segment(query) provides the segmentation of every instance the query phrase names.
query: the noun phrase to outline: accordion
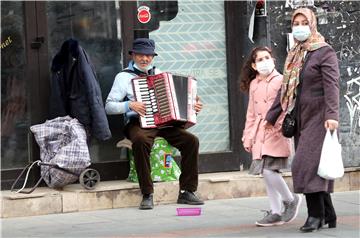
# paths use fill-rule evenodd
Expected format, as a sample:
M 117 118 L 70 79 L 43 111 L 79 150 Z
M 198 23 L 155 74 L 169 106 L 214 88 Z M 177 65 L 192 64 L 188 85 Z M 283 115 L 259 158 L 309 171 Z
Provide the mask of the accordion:
M 137 101 L 142 102 L 146 105 L 146 115 L 140 117 L 140 124 L 142 128 L 159 128 L 169 126 L 178 126 L 186 128 L 193 126 L 196 122 L 196 113 L 194 109 L 194 106 L 196 102 L 197 88 L 197 82 L 195 78 L 187 76 L 174 75 L 170 73 L 161 73 L 156 75 L 150 75 L 141 77 L 137 77 L 132 80 L 134 95 Z

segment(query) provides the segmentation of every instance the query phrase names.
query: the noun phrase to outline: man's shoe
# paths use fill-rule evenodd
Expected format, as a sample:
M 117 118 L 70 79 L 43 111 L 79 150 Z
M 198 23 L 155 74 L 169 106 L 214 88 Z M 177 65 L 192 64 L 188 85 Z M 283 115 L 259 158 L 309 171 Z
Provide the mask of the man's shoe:
M 311 232 L 316 231 L 322 227 L 322 219 L 313 217 L 308 217 L 304 225 L 300 229 L 300 231 L 305 232 Z
M 255 222 L 255 223 L 257 226 L 266 227 L 280 225 L 284 224 L 284 222 L 279 214 L 273 214 L 272 211 L 266 211 L 266 215 L 260 220 Z
M 298 194 L 293 193 L 294 200 L 290 202 L 284 201 L 283 200 L 284 208 L 285 208 L 284 211 L 281 216 L 282 216 L 283 221 L 288 223 L 289 222 L 293 221 L 296 217 L 298 213 L 302 198 L 299 194 Z
M 198 198 L 194 192 L 187 191 L 185 190 L 184 192 L 180 192 L 178 198 L 177 203 L 180 204 L 198 205 L 203 205 L 204 203 L 203 201 Z
M 140 204 L 139 209 L 144 210 L 153 209 L 154 206 L 153 201 L 153 194 L 147 194 L 143 195 L 143 198 Z

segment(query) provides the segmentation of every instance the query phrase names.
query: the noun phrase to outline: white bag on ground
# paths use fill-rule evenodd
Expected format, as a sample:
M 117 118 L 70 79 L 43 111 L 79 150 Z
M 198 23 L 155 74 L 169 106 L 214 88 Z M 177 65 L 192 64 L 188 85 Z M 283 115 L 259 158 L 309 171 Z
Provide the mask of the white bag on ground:
M 341 145 L 338 140 L 336 128 L 332 134 L 329 129 L 327 129 L 321 153 L 320 161 L 317 174 L 324 179 L 333 180 L 342 177 L 344 173 L 344 168 L 341 153 Z

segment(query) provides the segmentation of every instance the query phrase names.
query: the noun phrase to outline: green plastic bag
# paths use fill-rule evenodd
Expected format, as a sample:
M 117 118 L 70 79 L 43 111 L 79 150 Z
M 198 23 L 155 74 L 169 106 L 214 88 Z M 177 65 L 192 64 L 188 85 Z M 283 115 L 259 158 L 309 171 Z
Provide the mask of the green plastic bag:
M 174 159 L 174 156 L 176 151 L 165 139 L 160 137 L 156 137 L 150 154 L 151 176 L 153 182 L 169 181 L 173 181 L 178 180 L 181 172 L 179 167 Z M 128 150 L 128 156 L 130 163 L 130 171 L 127 180 L 133 182 L 138 182 L 138 179 L 135 167 L 132 150 Z

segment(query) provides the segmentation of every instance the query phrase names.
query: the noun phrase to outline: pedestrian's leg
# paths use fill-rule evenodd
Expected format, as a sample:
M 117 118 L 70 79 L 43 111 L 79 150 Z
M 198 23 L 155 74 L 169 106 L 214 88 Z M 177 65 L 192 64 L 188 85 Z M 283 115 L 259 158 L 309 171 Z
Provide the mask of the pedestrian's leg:
M 324 207 L 324 202 L 322 194 L 324 192 L 318 192 L 314 193 L 306 193 L 305 195 L 307 204 L 308 212 L 308 216 L 323 219 L 325 214 Z
M 294 197 L 292 193 L 288 187 L 280 173 L 271 170 L 265 169 L 263 170 L 266 170 L 266 176 L 268 181 L 276 191 L 280 194 L 283 201 L 287 201 L 290 202 L 294 200 Z
M 270 180 L 271 175 L 270 170 L 264 169 L 263 172 L 264 179 L 266 188 L 267 194 L 269 198 L 270 208 L 270 212 L 267 212 L 264 218 L 255 222 L 256 225 L 261 226 L 267 227 L 268 226 L 280 225 L 284 223 L 282 220 L 281 215 L 281 197 L 279 193 L 274 189 L 271 183 L 271 178 Z
M 281 215 L 281 197 L 279 193 L 275 188 L 273 185 L 273 181 L 272 176 L 273 178 L 273 173 L 272 171 L 267 169 L 263 169 L 263 175 L 266 187 L 267 194 L 269 198 L 270 206 L 272 213 L 275 214 Z
M 335 210 L 332 202 L 330 193 L 324 192 L 323 196 L 324 200 L 325 214 L 325 224 L 328 224 L 328 227 L 331 228 L 335 228 L 336 226 L 336 222 L 337 218 Z
M 324 216 L 324 202 L 322 194 L 324 192 L 318 192 L 314 193 L 307 193 L 305 194 L 307 205 L 308 213 L 308 217 L 304 225 L 300 229 L 301 231 L 306 232 L 311 232 L 317 230 L 322 227 L 322 223 Z
M 138 178 L 141 191 L 144 195 L 153 193 L 153 183 L 151 177 L 150 154 L 154 139 L 157 133 L 157 129 L 142 129 L 139 124 L 140 123 L 135 122 L 131 122 L 127 127 L 126 132 L 127 136 L 132 142 L 132 148 L 136 170 Z
M 296 217 L 298 213 L 302 198 L 300 195 L 294 194 L 291 192 L 280 173 L 271 170 L 265 169 L 264 170 L 268 181 L 272 188 L 276 190 L 281 196 L 281 201 L 284 205 L 284 209 L 282 214 L 281 214 L 283 221 L 288 222 L 289 222 L 293 221 Z

